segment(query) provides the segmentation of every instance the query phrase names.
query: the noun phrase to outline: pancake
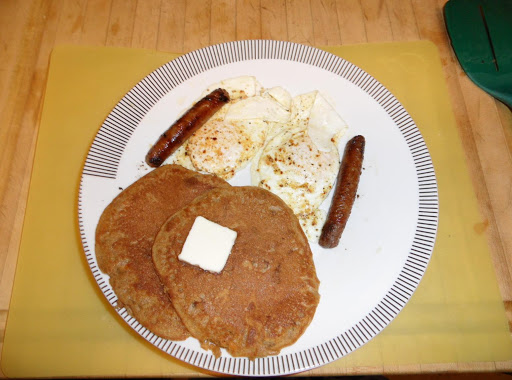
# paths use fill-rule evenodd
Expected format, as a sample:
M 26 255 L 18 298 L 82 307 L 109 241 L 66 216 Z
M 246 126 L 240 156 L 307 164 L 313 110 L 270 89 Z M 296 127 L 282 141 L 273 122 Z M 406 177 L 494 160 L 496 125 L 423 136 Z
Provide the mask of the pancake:
M 156 237 L 153 247 L 153 261 L 176 310 L 192 336 L 196 337 L 205 349 L 211 349 L 218 357 L 222 346 L 233 356 L 243 356 L 252 358 L 278 354 L 283 347 L 293 344 L 303 333 L 312 320 L 319 301 L 318 280 L 309 244 L 293 211 L 278 197 L 266 190 L 255 187 L 233 187 L 215 189 L 196 199 L 168 219 Z M 202 216 L 209 220 L 236 231 L 238 235 L 224 269 L 218 274 L 207 271 L 179 260 L 178 256 L 197 216 Z
M 118 306 L 123 307 L 145 327 L 162 338 L 177 340 L 187 339 L 189 334 L 176 312 L 163 288 L 152 262 L 151 251 L 155 236 L 164 222 L 173 214 L 198 196 L 217 187 L 231 187 L 223 179 L 209 175 L 203 175 L 176 165 L 164 165 L 146 175 L 121 192 L 106 208 L 100 218 L 96 231 L 96 256 L 100 270 L 110 276 L 110 283 L 118 298 Z

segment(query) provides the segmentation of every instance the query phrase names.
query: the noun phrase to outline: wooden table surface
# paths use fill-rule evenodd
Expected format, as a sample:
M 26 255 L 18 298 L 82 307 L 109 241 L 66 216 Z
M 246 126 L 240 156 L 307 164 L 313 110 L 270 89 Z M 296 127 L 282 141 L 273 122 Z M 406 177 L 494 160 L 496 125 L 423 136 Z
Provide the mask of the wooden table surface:
M 490 97 L 471 82 L 461 69 L 451 48 L 445 27 L 443 13 L 444 0 L 0 0 L 0 179 L 0 333 L 2 340 L 9 306 L 20 241 L 50 55 L 54 46 L 65 43 L 88 45 L 144 48 L 175 52 L 186 52 L 212 44 L 242 39 L 270 39 L 291 41 L 316 46 L 396 41 L 429 40 L 435 43 L 439 50 L 456 120 L 483 218 L 493 261 L 510 324 L 512 317 L 512 114 L 506 106 Z M 349 369 L 349 373 L 424 373 L 454 371 L 511 371 L 512 361 L 503 363 L 457 363 Z

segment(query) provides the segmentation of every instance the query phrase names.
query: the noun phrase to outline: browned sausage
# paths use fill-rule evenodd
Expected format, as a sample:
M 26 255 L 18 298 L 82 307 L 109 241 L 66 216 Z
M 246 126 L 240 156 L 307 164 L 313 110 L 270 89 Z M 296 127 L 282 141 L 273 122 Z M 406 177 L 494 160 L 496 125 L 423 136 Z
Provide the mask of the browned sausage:
M 365 140 L 363 136 L 358 135 L 353 138 L 347 143 L 341 165 L 339 170 L 335 189 L 326 221 L 323 227 L 319 241 L 320 246 L 327 248 L 333 248 L 337 246 L 345 227 L 353 206 L 355 200 L 363 163 Z
M 225 104 L 229 102 L 229 93 L 225 90 L 220 88 L 213 91 L 196 103 L 164 133 L 160 137 L 146 155 L 146 161 L 149 166 L 158 167 L 173 153 L 198 129 L 203 125 Z

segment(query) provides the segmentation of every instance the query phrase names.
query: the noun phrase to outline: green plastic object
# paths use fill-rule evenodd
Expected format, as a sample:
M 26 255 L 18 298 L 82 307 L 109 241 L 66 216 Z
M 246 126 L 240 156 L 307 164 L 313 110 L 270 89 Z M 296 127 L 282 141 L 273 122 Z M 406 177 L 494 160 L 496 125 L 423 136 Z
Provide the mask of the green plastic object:
M 451 0 L 446 3 L 444 10 L 446 25 L 452 46 L 462 67 L 470 79 L 482 89 L 512 108 L 512 0 Z

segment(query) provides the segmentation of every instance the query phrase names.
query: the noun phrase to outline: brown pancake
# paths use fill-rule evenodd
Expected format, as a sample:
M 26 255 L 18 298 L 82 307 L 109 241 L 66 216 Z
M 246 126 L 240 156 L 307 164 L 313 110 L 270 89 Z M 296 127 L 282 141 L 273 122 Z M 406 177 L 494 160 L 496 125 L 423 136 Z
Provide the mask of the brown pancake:
M 96 256 L 100 270 L 110 276 L 110 283 L 118 297 L 119 306 L 123 306 L 144 326 L 157 335 L 167 339 L 180 340 L 187 338 L 189 334 L 176 312 L 163 288 L 152 261 L 151 251 L 155 236 L 164 222 L 174 213 L 197 197 L 217 187 L 231 187 L 223 180 L 214 176 L 200 174 L 176 165 L 165 165 L 151 172 L 134 183 L 119 194 L 106 208 L 100 218 L 96 231 Z
M 214 190 L 196 199 L 171 217 L 162 227 L 155 240 L 153 248 L 153 261 L 179 315 L 190 333 L 199 340 L 206 349 L 211 348 L 216 355 L 220 354 L 219 347 L 224 347 L 233 356 L 259 357 L 277 354 L 283 347 L 293 344 L 303 333 L 311 321 L 319 301 L 318 288 L 319 284 L 309 244 L 294 213 L 280 198 L 266 190 L 255 187 L 231 187 Z M 210 272 L 177 259 L 197 215 L 236 231 L 238 235 L 224 269 L 218 274 Z

